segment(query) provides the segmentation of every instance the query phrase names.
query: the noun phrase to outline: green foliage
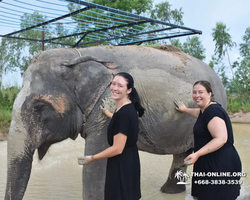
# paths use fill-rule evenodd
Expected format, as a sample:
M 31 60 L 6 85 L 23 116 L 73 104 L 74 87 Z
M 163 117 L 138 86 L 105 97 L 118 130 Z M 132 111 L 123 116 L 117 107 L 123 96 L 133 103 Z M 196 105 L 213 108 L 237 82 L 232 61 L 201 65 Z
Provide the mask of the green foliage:
M 0 103 L 1 101 L 0 108 L 1 108 L 5 110 L 10 110 L 11 112 L 13 105 L 14 101 L 16 97 L 20 90 L 21 89 L 16 86 L 14 87 L 10 87 L 5 89 L 1 89 L 0 92 Z
M 240 62 L 236 62 L 234 63 L 234 67 L 238 69 L 237 70 L 235 73 L 235 78 L 231 83 L 230 92 L 234 93 L 236 92 L 242 94 L 240 95 L 246 94 L 250 94 L 250 56 L 249 58 L 245 58 L 241 61 Z
M 182 43 L 181 43 L 179 39 L 170 39 L 170 41 L 171 45 L 172 45 L 182 50 L 183 51 Z
M 250 103 L 249 99 L 250 95 L 248 93 L 248 99 L 247 99 L 243 96 L 235 94 L 228 94 L 227 97 L 227 111 L 231 113 L 242 111 L 245 112 L 249 112 L 250 110 Z
M 155 5 L 155 8 L 151 10 L 151 18 L 156 19 L 160 19 L 158 20 L 164 21 L 178 25 L 184 25 L 183 20 L 182 22 L 182 17 L 184 13 L 183 14 L 182 9 L 181 7 L 178 11 L 177 9 L 172 10 L 171 7 L 172 5 L 167 1 L 160 3 Z
M 138 14 L 139 15 L 146 12 L 147 11 L 151 9 L 152 5 L 152 0 L 92 0 L 92 2 L 98 4 L 113 8 L 114 8 L 132 13 Z
M 21 74 L 26 70 L 32 57 L 42 50 L 42 36 L 44 32 L 44 35 L 44 39 L 63 36 L 66 33 L 62 24 L 59 23 L 54 27 L 55 33 L 51 33 L 52 27 L 48 25 L 41 27 L 45 32 L 38 30 L 34 29 L 25 31 L 15 34 L 15 37 L 28 38 L 32 40 L 26 40 L 10 38 L 2 38 L 0 48 L 0 73 L 11 71 L 16 71 L 17 68 L 20 68 Z M 20 29 L 24 29 L 30 26 L 35 24 L 44 22 L 48 20 L 47 17 L 37 12 L 32 13 L 34 14 L 24 14 L 21 18 Z M 54 43 L 45 43 L 44 46 L 45 49 L 49 49 L 53 48 L 62 47 L 62 45 L 57 44 L 57 41 L 55 39 Z M 74 44 L 75 37 L 71 37 L 69 38 L 61 38 L 60 42 L 70 45 L 70 44 Z
M 0 107 L 0 131 L 5 132 L 6 132 L 6 129 L 7 131 L 9 127 L 11 122 L 11 113 L 12 115 L 11 111 L 7 110 L 4 109 Z
M 238 46 L 240 46 L 240 55 L 243 57 L 250 57 L 250 27 L 248 27 L 245 32 L 245 35 L 243 37 L 243 41 L 246 43 L 242 43 Z
M 192 37 L 188 37 L 186 41 L 186 42 L 183 43 L 183 51 L 188 54 L 192 56 L 201 60 L 204 60 L 206 58 L 205 53 L 206 49 L 203 46 L 198 36 L 194 36 Z
M 97 29 L 101 29 L 104 27 L 103 24 L 110 24 L 114 22 L 116 26 L 123 26 L 124 24 L 123 19 L 128 20 L 128 16 L 122 16 L 119 14 L 112 13 L 108 13 L 102 10 L 93 9 L 80 13 L 76 15 L 71 19 L 77 23 L 77 31 L 86 34 L 82 39 L 81 44 L 84 44 L 84 46 L 109 45 L 110 43 L 117 46 L 121 42 L 121 38 L 114 39 L 123 35 L 126 33 L 132 33 L 136 29 L 139 31 L 145 29 L 146 25 L 142 25 L 138 26 L 137 25 L 120 27 L 119 29 L 112 29 L 106 30 L 105 34 L 113 39 L 108 41 L 104 39 L 98 43 L 88 38 L 89 34 L 93 31 L 93 28 Z M 117 9 L 131 13 L 140 14 L 145 12 L 152 7 L 152 0 L 125 0 L 121 1 L 113 0 L 112 1 L 106 0 L 93 0 L 90 2 Z M 80 6 L 70 3 L 68 6 L 69 12 L 73 12 L 80 9 Z M 87 22 L 91 21 L 92 23 L 88 25 L 83 25 L 82 23 L 83 21 Z M 103 30 L 99 32 L 96 32 L 96 35 L 103 34 Z
M 186 41 L 182 44 L 179 40 L 180 39 L 174 39 L 170 40 L 171 44 L 172 45 L 177 47 L 183 51 L 184 52 L 198 59 L 203 60 L 206 58 L 205 53 L 206 49 L 203 46 L 198 36 L 194 36 L 192 37 L 188 37 Z
M 167 1 L 165 1 L 158 4 L 156 4 L 154 8 L 149 10 L 151 18 L 167 22 L 173 24 L 180 25 L 184 25 L 182 18 L 184 13 L 183 12 L 181 7 L 178 11 L 178 9 L 174 9 L 174 11 L 171 7 L 173 6 Z M 178 43 L 176 40 L 166 39 L 158 41 L 151 41 L 146 44 L 157 44 L 164 45 L 169 44 L 169 42 L 170 40 L 170 44 L 171 44 L 181 49 L 181 45 L 179 46 L 176 44 L 173 43 Z
M 87 11 L 79 13 L 71 17 L 72 21 L 73 21 L 77 24 L 76 31 L 76 32 L 85 33 L 82 35 L 80 36 L 76 36 L 75 39 L 77 41 L 81 40 L 81 42 L 86 43 L 93 41 L 91 40 L 93 39 L 89 39 L 83 35 L 85 34 L 88 34 L 88 31 L 92 31 L 93 29 L 93 27 L 98 27 L 100 22 L 103 23 L 107 23 L 108 18 L 103 15 L 102 18 L 98 17 L 103 11 L 96 9 L 92 9 L 92 11 Z M 67 7 L 70 12 L 74 12 L 82 8 L 81 7 L 81 6 L 77 4 L 71 3 L 69 3 Z M 88 44 L 83 45 L 85 46 L 96 46 L 97 44 L 98 43 L 92 43 Z M 91 21 L 92 23 L 88 25 L 85 25 L 81 23 L 83 22 L 88 22 Z M 104 45 L 109 44 L 105 41 L 103 42 L 99 42 L 98 44 L 101 45 L 101 44 Z
M 11 88 L 1 89 L 0 92 L 0 130 L 6 131 L 5 130 L 10 126 L 12 109 L 13 107 L 14 101 L 16 97 L 20 90 L 20 88 L 16 87 L 9 87 Z
M 213 28 L 212 37 L 213 35 L 213 41 L 215 41 L 215 55 L 218 55 L 218 58 L 221 59 L 223 55 L 224 57 L 226 53 L 226 52 L 229 48 L 230 51 L 232 48 L 237 46 L 235 42 L 232 41 L 232 37 L 231 36 L 228 32 L 230 30 L 225 26 L 227 25 L 221 22 L 217 22 L 215 28 Z
M 1 42 L 0 51 L 0 70 L 2 76 L 2 73 L 6 73 L 8 71 L 16 71 L 17 67 L 18 69 L 20 58 L 21 60 L 21 46 L 23 46 L 24 42 L 21 40 L 17 40 L 10 38 L 2 38 Z
M 231 106 L 229 107 L 232 111 L 241 109 L 241 110 L 245 111 L 249 111 L 250 97 L 250 59 L 249 52 L 248 52 L 250 48 L 250 28 L 247 28 L 243 37 L 243 41 L 245 42 L 240 44 L 240 53 L 242 57 L 233 63 L 233 67 L 235 70 L 235 76 L 233 80 L 227 82 L 226 87 L 228 94 L 237 94 L 237 98 L 231 98 L 231 96 L 235 96 L 236 95 L 231 95 L 229 99 L 229 102 Z
M 74 44 L 78 41 L 80 41 L 87 44 L 84 46 L 95 46 L 97 44 L 83 35 L 79 36 L 63 37 L 68 33 L 63 24 L 57 23 L 52 25 L 47 24 L 42 27 L 21 32 L 14 35 L 16 37 L 32 39 L 30 40 L 25 40 L 10 38 L 2 38 L 0 49 L 0 81 L 1 83 L 3 73 L 8 72 L 15 71 L 19 68 L 22 75 L 27 68 L 32 57 L 42 50 L 43 45 L 42 42 L 42 38 L 47 39 L 61 37 L 58 39 L 53 39 L 52 43 L 44 43 L 44 49 L 48 49 L 69 46 Z M 183 25 L 182 19 L 183 13 L 181 8 L 178 10 L 171 10 L 171 6 L 167 1 L 156 5 L 155 10 L 151 12 L 153 5 L 153 0 L 125 0 L 121 1 L 115 0 L 90 0 L 90 2 L 110 7 L 132 13 L 139 14 L 149 12 L 156 14 L 152 17 L 173 23 Z M 88 31 L 93 30 L 93 26 L 100 26 L 101 23 L 110 23 L 110 18 L 103 14 L 102 17 L 98 17 L 101 13 L 106 14 L 102 10 L 92 9 L 78 14 L 71 17 L 72 23 L 77 22 L 76 32 L 88 33 Z M 20 28 L 24 29 L 33 25 L 44 22 L 49 20 L 46 16 L 38 12 L 35 12 L 31 14 L 25 14 L 21 17 Z M 68 3 L 68 11 L 73 12 L 79 10 L 82 6 L 72 3 Z M 105 33 L 115 37 L 123 34 L 122 32 L 114 29 L 115 30 L 109 30 Z M 137 27 L 124 27 L 122 31 L 128 33 L 132 32 L 133 28 L 142 29 L 146 28 L 147 25 L 139 27 L 135 25 Z M 115 39 L 111 41 L 105 41 L 99 42 L 98 45 L 107 45 L 111 42 L 115 44 L 119 44 L 119 39 Z M 112 17 L 117 17 L 117 25 L 122 25 L 123 23 L 120 15 L 112 14 Z M 94 23 L 84 26 L 79 22 L 86 21 L 91 21 Z M 58 44 L 58 42 L 63 43 L 63 45 Z M 45 31 L 37 30 L 40 28 Z
M 232 38 L 230 34 L 229 35 L 229 30 L 224 23 L 220 22 L 216 22 L 216 27 L 212 29 L 213 42 L 214 41 L 215 41 L 215 45 L 214 56 L 217 60 L 218 61 L 222 60 L 225 56 L 226 54 L 228 59 L 230 70 L 231 68 L 232 77 L 234 80 L 234 74 L 230 59 L 230 57 L 228 51 L 237 46 L 235 42 L 232 41 Z

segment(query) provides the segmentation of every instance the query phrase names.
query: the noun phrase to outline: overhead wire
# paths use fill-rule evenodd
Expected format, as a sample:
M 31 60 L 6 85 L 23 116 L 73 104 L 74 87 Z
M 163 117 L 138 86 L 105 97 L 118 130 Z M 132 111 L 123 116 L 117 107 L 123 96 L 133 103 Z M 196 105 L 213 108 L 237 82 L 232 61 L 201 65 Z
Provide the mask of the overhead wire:
M 94 22 L 95 26 L 96 29 L 96 27 L 101 28 L 102 28 L 104 27 L 99 25 L 100 23 L 100 22 Z M 19 2 L 30 6 L 34 6 L 33 5 L 28 3 L 22 2 L 18 0 L 14 0 L 17 2 Z M 18 5 L 8 4 L 11 5 L 19 7 L 21 7 L 21 8 L 30 10 L 32 9 L 25 8 L 27 7 L 17 6 Z M 91 16 L 93 18 L 97 20 L 103 20 L 103 19 Z M 95 14 L 101 14 L 96 12 L 91 11 L 89 11 Z M 85 15 L 81 14 L 81 16 L 89 17 L 89 15 Z M 62 10 L 55 9 L 51 9 L 57 11 L 62 11 Z M 82 21 L 88 22 L 87 20 L 79 19 Z M 72 25 L 71 27 L 69 26 L 63 26 L 65 27 L 72 28 Z M 91 27 L 90 29 L 88 25 L 87 28 L 88 26 L 88 30 L 92 30 Z M 115 18 L 118 19 L 123 20 L 125 19 L 119 18 Z M 46 7 L 38 6 L 41 8 L 45 8 Z M 133 31 L 137 31 L 137 30 L 132 28 Z M 107 19 L 106 22 L 109 22 Z M 102 16 L 106 16 L 108 15 L 104 15 Z M 130 32 L 131 34 L 131 30 L 130 28 Z M 39 12 L 38 10 L 35 11 Z M 79 22 L 82 24 L 84 23 Z M 101 23 L 101 24 L 105 24 L 103 23 Z M 65 14 L 65 11 L 63 11 L 64 12 Z M 43 2 L 45 2 L 44 0 Z M 48 13 L 47 11 L 46 13 Z M 50 12 L 49 14 L 51 14 Z M 77 19 L 76 17 L 75 19 Z M 26 24 L 28 24 L 27 22 Z M 74 26 L 73 28 L 75 28 Z M 86 26 L 85 27 L 86 29 Z
M 180 34 L 181 29 L 177 29 L 179 27 L 173 27 L 178 30 L 173 31 L 166 28 L 173 28 L 165 23 L 164 25 L 152 24 L 152 20 L 147 21 L 145 17 L 144 18 L 136 15 L 127 14 L 123 11 L 117 13 L 115 9 L 108 9 L 108 7 L 100 6 L 96 6 L 90 3 L 82 5 L 80 2 L 85 2 L 80 0 L 78 2 L 70 3 L 66 0 L 51 1 L 45 0 L 35 0 L 39 3 L 33 4 L 23 0 L 2 0 L 0 3 L 0 15 L 3 19 L 0 20 L 0 27 L 13 27 L 26 29 L 26 28 L 30 27 L 34 30 L 47 32 L 51 34 L 52 38 L 48 38 L 48 40 L 57 40 L 58 38 L 73 37 L 80 38 L 87 33 L 84 39 L 91 40 L 107 41 L 115 40 L 120 42 L 118 43 L 126 43 L 137 40 L 148 38 L 157 38 L 169 34 Z M 82 10 L 86 8 L 84 11 L 77 13 L 77 10 Z M 5 8 L 9 12 L 4 12 Z M 75 14 L 68 15 L 73 12 Z M 27 16 L 23 16 L 25 12 Z M 9 15 L 12 16 L 10 20 Z M 47 24 L 42 26 L 43 23 Z M 16 3 L 10 3 L 14 1 Z

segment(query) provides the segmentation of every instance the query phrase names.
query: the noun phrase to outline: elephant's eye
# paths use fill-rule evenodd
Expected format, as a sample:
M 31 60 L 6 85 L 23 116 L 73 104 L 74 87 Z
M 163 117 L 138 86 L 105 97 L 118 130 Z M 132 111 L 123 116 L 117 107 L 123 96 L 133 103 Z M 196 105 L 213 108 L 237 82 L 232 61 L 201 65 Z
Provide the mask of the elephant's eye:
M 44 105 L 44 103 L 42 102 L 38 102 L 34 105 L 33 110 L 36 112 L 41 111 L 43 109 Z

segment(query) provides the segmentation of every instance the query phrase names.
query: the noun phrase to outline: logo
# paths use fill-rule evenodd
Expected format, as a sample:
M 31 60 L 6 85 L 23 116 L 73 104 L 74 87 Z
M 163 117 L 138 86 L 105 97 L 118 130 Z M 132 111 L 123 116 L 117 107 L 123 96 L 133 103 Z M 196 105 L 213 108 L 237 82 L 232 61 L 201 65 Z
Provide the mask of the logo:
M 186 185 L 191 183 L 186 183 L 186 182 L 190 176 L 186 173 L 184 172 L 181 171 L 183 170 L 180 170 L 175 173 L 175 177 L 173 178 L 178 178 L 176 179 L 180 181 L 176 183 L 179 184 L 183 184 L 181 185 L 185 184 Z

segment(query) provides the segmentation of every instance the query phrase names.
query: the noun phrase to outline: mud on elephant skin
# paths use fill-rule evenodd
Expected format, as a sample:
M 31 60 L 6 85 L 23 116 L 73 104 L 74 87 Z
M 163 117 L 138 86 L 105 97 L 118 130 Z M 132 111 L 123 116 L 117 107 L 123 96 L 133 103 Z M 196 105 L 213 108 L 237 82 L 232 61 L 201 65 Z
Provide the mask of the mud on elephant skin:
M 161 190 L 170 193 L 184 192 L 185 187 L 178 186 L 174 176 L 174 172 L 181 169 L 184 173 L 186 168 L 183 164 L 183 159 L 193 147 L 192 126 L 194 119 L 175 110 L 174 99 L 181 99 L 188 106 L 194 106 L 191 98 L 192 84 L 199 79 L 205 79 L 212 83 L 216 100 L 226 107 L 226 97 L 223 85 L 212 69 L 204 63 L 188 55 L 173 47 L 160 49 L 138 46 L 114 47 L 102 46 L 79 49 L 53 49 L 41 52 L 34 57 L 24 75 L 22 88 L 16 99 L 14 104 L 8 142 L 8 168 L 5 200 L 13 199 L 17 200 L 22 199 L 29 180 L 34 152 L 38 149 L 39 159 L 43 158 L 51 145 L 67 138 L 75 139 L 80 132 L 85 141 L 85 154 L 91 155 L 101 151 L 107 147 L 106 136 L 106 129 L 109 119 L 99 110 L 103 99 L 110 96 L 109 85 L 114 74 L 121 71 L 128 71 L 135 78 L 135 86 L 141 98 L 141 102 L 147 111 L 140 120 L 140 131 L 138 141 L 138 146 L 140 150 L 156 154 L 173 154 L 173 162 L 166 181 Z M 103 199 L 106 160 L 102 159 L 83 167 L 83 199 L 92 200 Z

